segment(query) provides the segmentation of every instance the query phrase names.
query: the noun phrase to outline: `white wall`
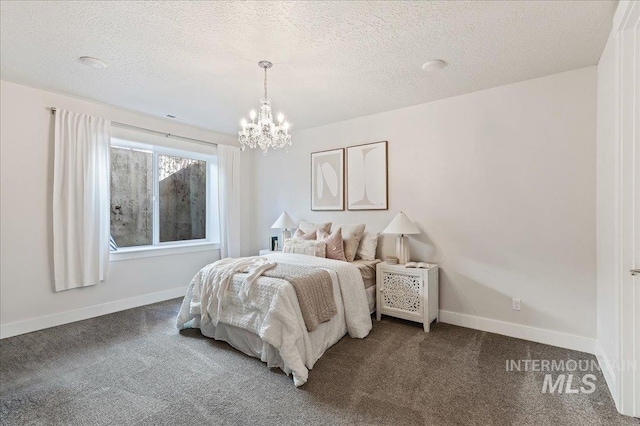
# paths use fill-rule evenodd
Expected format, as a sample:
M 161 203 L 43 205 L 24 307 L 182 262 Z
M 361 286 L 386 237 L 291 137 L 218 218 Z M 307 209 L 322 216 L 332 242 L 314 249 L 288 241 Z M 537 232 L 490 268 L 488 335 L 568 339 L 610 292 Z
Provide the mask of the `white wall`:
M 108 279 L 100 285 L 57 293 L 53 292 L 52 271 L 52 225 L 51 221 L 52 201 L 52 116 L 48 108 L 52 106 L 100 116 L 113 120 L 169 133 L 206 140 L 216 143 L 235 143 L 235 138 L 180 124 L 75 98 L 2 81 L 0 88 L 0 158 L 1 162 L 0 211 L 1 270 L 0 275 L 0 332 L 3 337 L 147 303 L 180 296 L 195 273 L 204 265 L 219 258 L 219 250 L 111 262 Z M 243 221 L 253 221 L 253 210 L 248 208 L 252 195 L 252 156 L 243 156 L 243 178 L 247 187 L 242 199 Z M 244 229 L 243 238 L 250 238 L 249 233 Z
M 268 236 L 279 234 L 268 228 L 284 209 L 296 220 L 329 221 L 344 223 L 365 222 L 370 230 L 381 230 L 402 209 L 424 232 L 411 240 L 412 258 L 440 263 L 440 306 L 450 321 L 592 352 L 596 331 L 595 180 L 596 66 L 320 127 L 294 132 L 291 153 L 275 152 L 255 155 L 257 219 L 255 250 L 266 247 Z M 383 140 L 389 141 L 389 211 L 367 212 L 310 212 L 310 152 Z M 380 255 L 394 254 L 393 237 L 385 237 Z M 522 298 L 522 312 L 512 311 L 511 298 Z M 536 327 L 529 330 L 512 324 Z

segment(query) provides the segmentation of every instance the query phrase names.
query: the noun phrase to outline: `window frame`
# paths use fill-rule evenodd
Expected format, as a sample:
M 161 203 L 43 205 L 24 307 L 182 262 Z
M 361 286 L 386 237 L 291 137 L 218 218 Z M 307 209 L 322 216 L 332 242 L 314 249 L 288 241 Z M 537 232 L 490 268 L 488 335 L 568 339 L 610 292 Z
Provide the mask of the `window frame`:
M 124 247 L 120 247 L 115 251 L 110 253 L 110 261 L 117 261 L 137 258 L 186 253 L 220 249 L 219 209 L 217 163 L 217 154 L 208 154 L 182 149 L 135 141 L 127 138 L 111 136 L 110 148 L 130 149 L 152 153 L 152 171 L 153 179 L 152 202 L 152 245 L 147 245 Z M 165 155 L 186 158 L 206 162 L 206 189 L 205 199 L 206 207 L 205 238 L 179 241 L 160 242 L 159 169 L 159 155 Z

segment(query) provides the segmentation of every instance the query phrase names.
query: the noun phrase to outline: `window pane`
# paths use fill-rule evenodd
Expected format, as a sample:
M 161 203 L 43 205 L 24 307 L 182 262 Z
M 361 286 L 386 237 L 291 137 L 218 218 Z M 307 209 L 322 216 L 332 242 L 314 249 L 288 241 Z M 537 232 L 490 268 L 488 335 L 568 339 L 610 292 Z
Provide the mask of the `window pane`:
M 152 210 L 153 178 L 153 153 L 125 148 L 111 147 L 111 234 L 119 247 L 128 247 L 152 244 L 153 220 Z
M 160 242 L 200 239 L 206 238 L 206 162 L 180 157 L 164 155 L 158 155 L 159 167 L 159 218 Z

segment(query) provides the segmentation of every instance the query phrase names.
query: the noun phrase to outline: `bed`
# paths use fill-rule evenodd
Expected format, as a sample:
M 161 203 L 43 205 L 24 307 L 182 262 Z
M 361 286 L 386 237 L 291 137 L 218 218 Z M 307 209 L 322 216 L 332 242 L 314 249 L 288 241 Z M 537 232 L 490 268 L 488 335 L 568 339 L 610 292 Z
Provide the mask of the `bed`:
M 274 253 L 259 257 L 275 263 L 323 269 L 329 273 L 337 313 L 328 321 L 319 324 L 315 330 L 309 332 L 306 327 L 296 293 L 291 283 L 282 279 L 265 276 L 260 276 L 247 287 L 247 273 L 235 273 L 230 279 L 226 290 L 211 288 L 211 279 L 216 270 L 209 264 L 196 275 L 189 286 L 178 315 L 177 324 L 178 329 L 199 328 L 204 336 L 224 341 L 246 354 L 260 359 L 270 367 L 276 367 L 291 375 L 296 386 L 302 386 L 308 379 L 308 372 L 327 349 L 336 343 L 347 333 L 354 338 L 365 338 L 372 327 L 370 314 L 375 310 L 375 265 L 380 260 L 347 262 L 300 254 Z M 218 294 L 224 295 L 217 299 Z

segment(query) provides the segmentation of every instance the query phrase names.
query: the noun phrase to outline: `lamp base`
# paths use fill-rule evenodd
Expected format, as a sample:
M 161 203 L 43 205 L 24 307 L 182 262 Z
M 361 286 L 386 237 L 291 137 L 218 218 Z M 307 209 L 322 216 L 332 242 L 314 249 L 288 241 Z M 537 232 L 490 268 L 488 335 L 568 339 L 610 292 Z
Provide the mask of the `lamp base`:
M 282 241 L 280 245 L 281 250 L 284 246 L 284 241 L 287 239 L 291 238 L 291 232 L 287 229 L 286 229 L 282 231 Z
M 396 240 L 396 255 L 398 259 L 398 264 L 406 264 L 410 260 L 409 241 L 408 237 L 404 236 L 398 236 Z

